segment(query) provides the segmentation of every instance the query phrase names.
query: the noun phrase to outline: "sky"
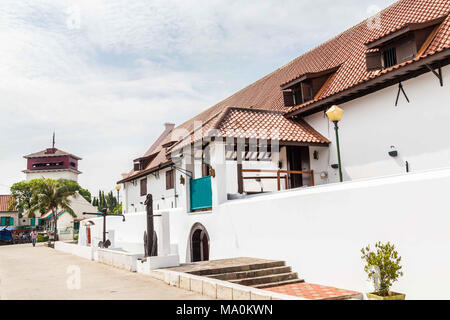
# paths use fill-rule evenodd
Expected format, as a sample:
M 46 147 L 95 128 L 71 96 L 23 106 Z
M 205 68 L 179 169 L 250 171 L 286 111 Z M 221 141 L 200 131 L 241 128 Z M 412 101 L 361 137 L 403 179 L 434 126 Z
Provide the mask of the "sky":
M 299 56 L 396 1 L 390 0 L 221 0 L 180 0 L 76 0 L 1 0 L 0 12 L 0 194 L 8 194 L 11 184 L 25 179 L 26 160 L 22 156 L 51 147 L 52 135 L 56 131 L 56 147 L 81 157 L 79 183 L 94 194 L 100 190 L 113 190 L 122 173 L 130 171 L 133 159 L 143 154 L 163 130 L 164 122 L 181 123 Z

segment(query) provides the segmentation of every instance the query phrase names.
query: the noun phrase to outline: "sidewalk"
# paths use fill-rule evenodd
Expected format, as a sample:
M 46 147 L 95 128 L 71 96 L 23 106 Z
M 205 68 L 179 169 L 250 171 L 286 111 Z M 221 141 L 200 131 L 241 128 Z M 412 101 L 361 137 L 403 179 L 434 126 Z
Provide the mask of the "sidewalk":
M 0 246 L 0 299 L 99 299 L 103 300 L 116 299 L 149 299 L 163 300 L 167 299 L 184 300 L 203 300 L 208 298 L 192 292 L 169 286 L 162 281 L 143 275 L 126 271 L 57 251 L 39 244 L 34 249 L 30 243 L 17 245 Z

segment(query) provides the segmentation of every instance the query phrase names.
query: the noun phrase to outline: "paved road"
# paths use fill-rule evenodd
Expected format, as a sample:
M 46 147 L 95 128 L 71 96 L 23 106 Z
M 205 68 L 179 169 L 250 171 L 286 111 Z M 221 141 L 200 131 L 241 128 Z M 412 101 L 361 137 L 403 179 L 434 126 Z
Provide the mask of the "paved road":
M 168 286 L 163 282 L 148 276 L 126 271 L 50 249 L 40 244 L 34 248 L 29 244 L 0 246 L 0 299 L 131 299 L 175 299 L 179 300 L 206 299 L 206 297 L 177 288 Z

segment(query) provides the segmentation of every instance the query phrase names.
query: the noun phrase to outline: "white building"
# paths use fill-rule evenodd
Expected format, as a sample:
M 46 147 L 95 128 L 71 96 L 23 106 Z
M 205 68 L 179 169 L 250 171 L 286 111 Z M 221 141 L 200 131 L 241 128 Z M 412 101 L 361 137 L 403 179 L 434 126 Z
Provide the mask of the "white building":
M 365 280 L 359 249 L 378 240 L 394 242 L 403 257 L 405 276 L 398 284 L 412 297 L 449 297 L 447 291 L 450 281 L 447 271 L 450 266 L 450 248 L 449 217 L 444 189 L 448 189 L 450 169 L 450 141 L 446 130 L 450 119 L 450 65 L 450 2 L 445 0 L 401 0 L 384 10 L 373 19 L 366 20 L 294 60 L 177 127 L 167 124 L 163 133 L 145 154 L 134 161 L 134 168 L 118 182 L 124 185 L 124 213 L 143 212 L 145 195 L 151 193 L 157 210 L 170 212 L 171 243 L 176 247 L 182 262 L 242 256 L 285 260 L 309 280 L 361 291 Z M 334 126 L 324 114 L 334 104 L 344 110 L 339 132 L 344 184 L 340 184 Z M 117 226 L 115 244 L 124 245 L 142 238 L 144 219 L 133 234 Z
M 26 181 L 43 178 L 48 179 L 65 179 L 78 182 L 78 175 L 82 173 L 78 169 L 78 162 L 81 158 L 65 151 L 55 148 L 53 143 L 53 147 L 23 157 L 27 160 L 27 169 L 23 171 L 26 175 Z M 79 227 L 79 223 L 84 217 L 83 212 L 97 212 L 97 208 L 93 206 L 83 197 L 78 193 L 70 199 L 70 205 L 76 215 L 73 215 L 65 211 L 58 212 L 58 223 L 57 227 L 59 239 L 64 240 L 71 240 L 78 231 Z M 22 216 L 20 223 L 22 225 L 28 224 L 33 226 L 36 224 L 44 227 L 49 230 L 53 230 L 53 221 L 51 212 L 47 212 L 36 219 L 30 219 Z
M 445 132 L 450 113 L 445 107 L 449 100 L 449 91 L 445 86 L 449 68 L 448 1 L 418 1 L 429 11 L 426 16 L 419 15 L 418 7 L 410 7 L 410 1 L 400 1 L 380 13 L 380 24 L 375 26 L 371 19 L 365 21 L 303 55 L 176 128 L 171 124 L 166 124 L 164 132 L 144 155 L 134 160 L 134 169 L 119 182 L 124 184 L 124 212 L 142 211 L 146 193 L 153 193 L 156 209 L 184 208 L 188 211 L 198 210 L 191 203 L 190 185 L 203 182 L 196 179 L 211 180 L 209 167 L 213 168 L 216 176 L 212 181 L 222 179 L 219 174 L 225 174 L 226 183 L 220 183 L 219 195 L 211 195 L 220 202 L 250 194 L 339 182 L 337 154 L 334 127 L 323 112 L 336 103 L 346 112 L 339 123 L 343 174 L 346 181 L 445 167 L 449 165 L 450 145 Z

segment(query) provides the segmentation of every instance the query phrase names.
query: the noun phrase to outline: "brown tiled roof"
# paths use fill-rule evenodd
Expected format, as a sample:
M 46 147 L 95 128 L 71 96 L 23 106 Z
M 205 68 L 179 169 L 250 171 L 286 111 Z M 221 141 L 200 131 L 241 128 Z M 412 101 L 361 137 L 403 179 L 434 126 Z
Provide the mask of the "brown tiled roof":
M 298 122 L 285 118 L 281 112 L 274 112 L 258 110 L 230 108 L 222 120 L 219 124 L 218 128 L 223 136 L 230 136 L 244 138 L 272 139 L 277 139 L 281 141 L 293 142 L 320 143 L 328 144 L 329 140 L 324 137 L 303 121 Z
M 55 148 L 54 152 L 48 152 L 46 151 L 51 149 L 47 149 L 34 153 L 25 156 L 23 157 L 27 159 L 30 158 L 48 157 L 65 156 L 71 156 L 75 158 L 76 159 L 81 160 L 81 158 L 65 151 Z
M 241 90 L 186 122 L 179 127 L 192 131 L 194 121 L 201 121 L 205 122 L 209 120 L 227 107 L 234 107 L 289 112 L 301 107 L 288 108 L 284 106 L 283 96 L 280 87 L 283 83 L 287 83 L 308 73 L 315 73 L 339 67 L 334 76 L 318 97 L 305 105 L 340 92 L 382 74 L 396 69 L 394 68 L 387 69 L 380 72 L 366 70 L 365 54 L 366 50 L 365 43 L 388 34 L 402 27 L 408 23 L 419 23 L 439 18 L 450 13 L 450 0 L 401 0 L 387 8 L 380 13 L 381 20 L 380 29 L 369 28 L 366 20 L 342 33 L 292 61 L 252 84 Z M 427 56 L 441 51 L 450 47 L 450 17 L 447 17 L 429 47 L 422 55 Z M 406 64 L 396 66 L 401 67 Z
M 317 144 L 328 144 L 329 140 L 324 137 L 302 120 L 297 122 L 284 117 L 282 112 L 241 108 L 225 108 L 222 112 L 218 113 L 200 128 L 191 132 L 191 134 L 171 149 L 174 150 L 182 148 L 203 138 L 212 136 L 254 139 L 275 139 L 287 142 L 295 142 Z
M 355 86 L 369 80 L 405 66 L 413 62 L 450 48 L 450 17 L 447 17 L 441 25 L 434 39 L 429 46 L 422 54 L 409 61 L 381 71 L 366 71 L 366 65 L 365 54 L 367 50 L 365 44 L 374 41 L 403 28 L 406 25 L 412 23 L 421 23 L 442 17 L 450 13 L 450 0 L 404 0 L 396 3 L 381 12 L 380 17 L 381 27 L 372 29 L 368 27 L 366 22 L 361 23 L 315 49 L 298 59 L 307 61 L 311 60 L 320 60 L 324 50 L 331 49 L 337 51 L 328 58 L 337 61 L 343 61 L 342 65 L 336 73 L 336 75 L 319 97 L 304 104 L 291 108 L 289 112 L 300 109 L 315 102 Z
M 383 75 L 434 54 L 450 49 L 450 16 L 445 19 L 428 47 L 415 59 L 381 71 L 367 71 L 365 54 L 367 50 L 365 44 L 380 38 L 398 30 L 410 23 L 421 23 L 442 17 L 450 13 L 450 0 L 401 0 L 383 10 L 380 14 L 380 28 L 371 28 L 366 20 L 331 39 L 283 66 L 187 121 L 176 128 L 185 130 L 190 135 L 171 148 L 179 148 L 187 143 L 197 140 L 197 136 L 202 136 L 212 128 L 217 128 L 218 122 L 222 119 L 229 108 L 246 108 L 252 110 L 276 111 L 286 114 L 294 111 L 372 79 Z M 305 104 L 289 108 L 284 106 L 283 95 L 280 86 L 309 73 L 318 73 L 338 67 L 334 75 L 327 83 L 319 95 Z M 233 111 L 233 116 L 240 116 L 242 127 L 250 127 L 243 119 L 251 121 L 252 117 L 273 117 L 270 112 L 262 113 L 255 116 L 256 112 Z M 195 121 L 200 121 L 205 125 L 201 130 L 194 130 Z M 161 157 L 157 160 L 163 163 L 169 161 L 166 157 Z M 259 121 L 254 124 L 264 127 L 265 121 Z M 153 167 L 157 164 L 155 159 L 148 165 Z M 170 140 L 169 136 L 160 144 L 162 145 Z M 317 132 L 311 135 L 317 138 Z M 289 139 L 298 139 L 299 135 Z
M 170 138 L 170 134 L 174 127 L 174 125 L 170 123 L 165 123 L 165 129 L 163 132 L 142 157 L 143 158 L 152 156 L 153 157 L 146 167 L 142 170 L 135 171 L 133 170 L 127 173 L 122 173 L 122 180 L 119 181 L 119 183 L 125 180 L 131 179 L 140 175 L 145 172 L 148 172 L 165 164 L 170 161 L 168 160 L 165 154 L 165 149 L 163 146 Z
M 146 152 L 143 157 L 147 157 L 161 150 L 162 141 L 163 142 L 164 142 L 167 136 L 168 136 L 175 126 L 174 124 L 170 123 L 166 123 L 165 125 L 165 129 L 163 133 L 160 136 Z
M 17 211 L 15 207 L 11 209 L 14 209 L 12 210 L 8 210 L 11 202 L 12 201 L 12 197 L 9 195 L 0 195 L 0 212 L 15 212 Z

